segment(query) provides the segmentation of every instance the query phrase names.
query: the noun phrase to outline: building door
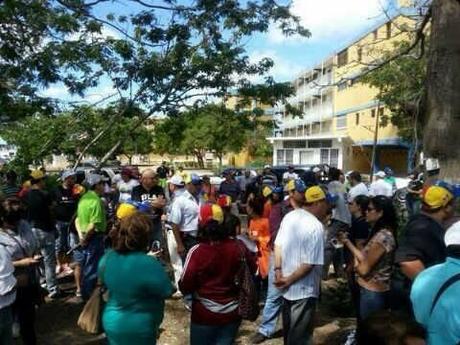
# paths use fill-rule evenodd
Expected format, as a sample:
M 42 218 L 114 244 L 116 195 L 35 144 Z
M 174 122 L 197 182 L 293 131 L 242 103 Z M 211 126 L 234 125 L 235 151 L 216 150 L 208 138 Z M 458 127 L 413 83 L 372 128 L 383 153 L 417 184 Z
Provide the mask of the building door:
M 299 163 L 300 165 L 304 165 L 313 164 L 314 160 L 314 150 L 301 150 L 303 151 L 299 151 Z

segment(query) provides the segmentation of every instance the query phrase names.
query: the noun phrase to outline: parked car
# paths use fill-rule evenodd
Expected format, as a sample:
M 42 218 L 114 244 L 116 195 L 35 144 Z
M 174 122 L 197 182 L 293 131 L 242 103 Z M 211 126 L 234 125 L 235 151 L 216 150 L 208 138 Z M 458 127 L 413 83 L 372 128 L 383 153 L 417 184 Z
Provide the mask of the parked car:
M 294 169 L 294 172 L 300 177 L 298 178 L 302 178 L 306 172 L 310 171 L 315 167 L 318 165 L 293 165 Z M 278 181 L 282 182 L 283 176 L 284 173 L 288 171 L 288 169 L 289 165 L 280 165 L 276 166 L 272 166 L 271 171 L 277 176 L 278 180 Z

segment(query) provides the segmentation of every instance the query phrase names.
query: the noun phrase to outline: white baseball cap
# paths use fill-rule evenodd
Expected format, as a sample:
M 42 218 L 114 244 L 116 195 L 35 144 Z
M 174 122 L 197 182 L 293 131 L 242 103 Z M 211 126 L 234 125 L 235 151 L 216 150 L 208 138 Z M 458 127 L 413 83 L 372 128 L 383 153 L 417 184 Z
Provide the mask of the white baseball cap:
M 375 177 L 376 176 L 380 178 L 384 178 L 386 177 L 386 173 L 383 171 L 377 171 L 379 172 L 375 173 Z
M 174 175 L 167 181 L 170 183 L 177 186 L 184 186 L 185 183 L 182 177 L 178 175 Z
M 460 221 L 458 221 L 449 227 L 445 234 L 444 239 L 446 246 L 447 247 L 451 245 L 460 245 Z

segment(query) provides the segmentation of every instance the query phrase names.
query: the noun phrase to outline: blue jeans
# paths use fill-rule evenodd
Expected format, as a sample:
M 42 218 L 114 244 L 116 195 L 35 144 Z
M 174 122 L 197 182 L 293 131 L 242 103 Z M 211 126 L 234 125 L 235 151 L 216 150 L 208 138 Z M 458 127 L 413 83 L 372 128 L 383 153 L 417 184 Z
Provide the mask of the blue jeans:
M 74 260 L 81 266 L 81 290 L 82 298 L 85 300 L 89 299 L 96 285 L 98 277 L 98 265 L 100 260 L 104 253 L 104 243 L 102 235 L 98 234 L 91 239 L 86 247 L 80 247 L 74 251 Z
M 268 285 L 266 301 L 264 306 L 261 323 L 259 327 L 258 332 L 262 334 L 267 337 L 271 337 L 275 332 L 276 324 L 278 316 L 281 312 L 282 302 L 283 304 L 282 292 L 274 286 L 275 275 L 274 268 L 274 255 L 273 252 L 270 256 L 269 266 Z
M 368 290 L 360 286 L 360 316 L 361 320 L 365 320 L 369 316 L 377 311 L 384 310 L 386 307 L 387 296 L 387 292 L 376 292 Z
M 58 289 L 58 285 L 56 277 L 56 255 L 55 250 L 56 244 L 55 231 L 45 231 L 41 229 L 37 228 L 31 228 L 34 234 L 38 241 L 40 249 L 41 255 L 43 256 L 44 262 L 45 277 L 47 289 L 50 293 L 54 292 Z
M 57 236 L 56 243 L 56 255 L 63 254 L 61 253 L 65 253 L 70 249 L 69 238 L 69 227 L 70 223 L 61 221 L 56 221 L 56 227 L 58 238 Z
M 203 325 L 191 322 L 190 341 L 190 345 L 233 345 L 236 336 L 241 322 L 237 321 L 226 325 L 217 326 Z
M 12 311 L 11 306 L 8 306 L 1 309 L 0 310 L 0 344 L 5 345 L 12 345 L 13 343 L 12 332 L 12 326 L 13 322 Z

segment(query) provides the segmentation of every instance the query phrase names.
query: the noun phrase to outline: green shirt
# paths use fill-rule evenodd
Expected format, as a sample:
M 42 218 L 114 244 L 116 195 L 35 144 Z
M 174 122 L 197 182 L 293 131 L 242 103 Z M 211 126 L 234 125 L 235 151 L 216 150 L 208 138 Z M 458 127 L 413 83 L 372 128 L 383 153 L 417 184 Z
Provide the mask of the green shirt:
M 164 316 L 165 299 L 172 294 L 173 288 L 170 280 L 162 265 L 154 258 L 140 252 L 133 252 L 122 254 L 110 250 L 99 262 L 99 277 L 108 290 L 109 299 L 104 309 L 102 320 L 108 343 L 112 345 L 152 345 L 156 344 L 157 333 Z
M 95 224 L 95 232 L 105 232 L 107 224 L 106 217 L 103 204 L 101 198 L 92 190 L 85 193 L 81 198 L 78 204 L 77 214 L 78 220 L 78 224 L 83 234 L 85 234 L 90 223 Z

